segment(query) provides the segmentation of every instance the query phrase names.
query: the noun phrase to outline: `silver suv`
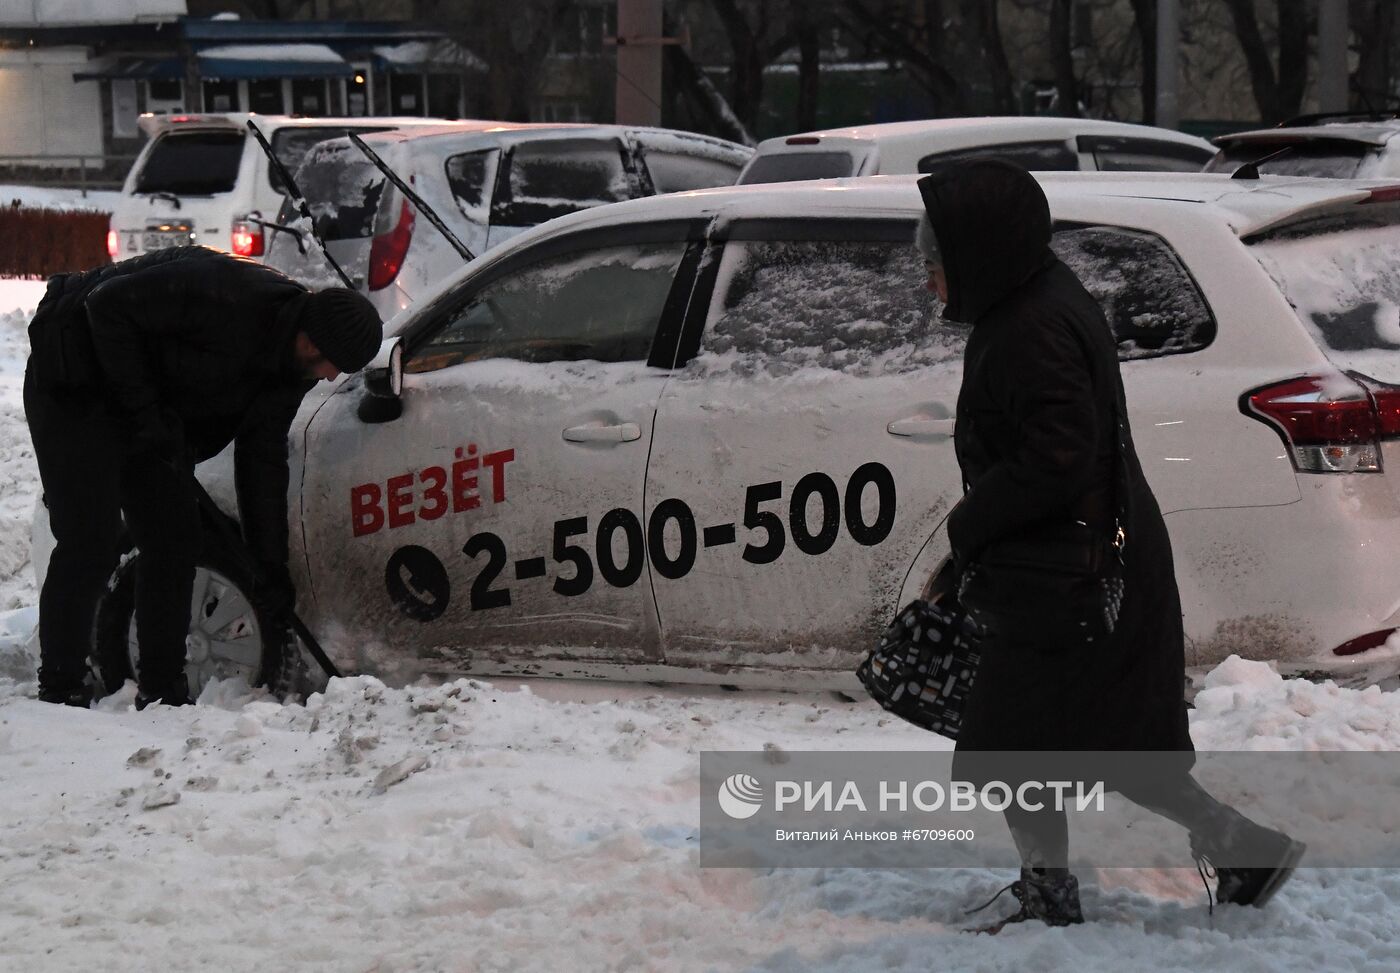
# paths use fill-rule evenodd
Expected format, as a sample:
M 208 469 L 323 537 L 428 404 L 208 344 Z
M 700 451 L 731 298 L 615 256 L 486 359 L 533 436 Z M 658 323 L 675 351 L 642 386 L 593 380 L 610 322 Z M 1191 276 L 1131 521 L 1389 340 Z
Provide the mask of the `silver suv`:
M 425 200 L 474 256 L 546 220 L 596 206 L 654 195 L 733 184 L 753 150 L 716 138 L 671 130 L 601 125 L 560 125 L 460 122 L 438 127 L 366 135 L 365 143 Z M 317 231 L 334 258 L 388 319 L 461 268 L 463 258 L 347 137 L 322 142 L 309 151 L 295 177 L 311 208 Z M 327 264 L 304 234 L 277 233 L 266 262 L 313 285 L 335 282 Z M 279 216 L 279 222 L 293 226 L 290 203 Z

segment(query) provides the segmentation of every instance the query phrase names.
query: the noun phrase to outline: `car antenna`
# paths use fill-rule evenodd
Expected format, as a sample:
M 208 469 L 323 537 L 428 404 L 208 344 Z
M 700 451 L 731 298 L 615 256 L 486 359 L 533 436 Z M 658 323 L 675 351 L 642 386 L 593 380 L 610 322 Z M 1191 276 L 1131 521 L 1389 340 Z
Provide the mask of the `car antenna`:
M 403 180 L 355 133 L 348 133 L 349 139 L 385 176 L 446 239 L 465 261 L 472 261 L 475 255 L 447 226 L 433 209 Z
M 322 255 L 339 277 L 346 288 L 353 290 L 357 289 L 349 277 L 330 253 L 326 245 L 315 228 L 315 223 L 306 200 L 287 168 L 274 152 L 269 142 L 253 121 L 249 118 L 247 126 L 268 158 L 270 164 L 282 182 L 299 214 L 307 220 L 312 237 L 320 248 Z
M 1280 156 L 1292 150 L 1293 146 L 1287 145 L 1256 160 L 1244 164 L 1237 168 L 1231 177 L 1232 179 L 1247 180 L 1256 180 L 1260 178 L 1259 166 Z

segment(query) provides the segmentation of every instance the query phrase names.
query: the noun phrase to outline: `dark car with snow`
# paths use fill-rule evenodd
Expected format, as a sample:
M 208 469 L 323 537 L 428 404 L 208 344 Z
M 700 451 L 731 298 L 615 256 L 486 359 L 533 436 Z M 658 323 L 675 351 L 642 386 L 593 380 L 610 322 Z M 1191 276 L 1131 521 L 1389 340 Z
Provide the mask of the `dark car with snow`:
M 967 330 L 943 320 L 910 240 L 922 205 L 912 176 L 708 190 L 599 207 L 549 222 L 489 251 L 408 311 L 371 370 L 308 395 L 292 434 L 291 563 L 303 616 L 342 666 L 394 677 L 509 672 L 701 681 L 842 684 L 896 607 L 921 593 L 948 548 L 943 522 L 962 491 L 951 435 Z M 1210 666 L 1233 654 L 1275 661 L 1286 670 L 1370 678 L 1400 670 L 1399 476 L 1391 469 L 1400 438 L 1400 187 L 1346 181 L 1161 174 L 1041 173 L 1055 222 L 1054 249 L 1100 300 L 1117 338 L 1137 448 L 1172 535 L 1191 666 Z M 245 596 L 246 582 L 211 538 L 196 593 L 191 671 L 195 682 L 221 672 L 269 679 L 285 672 L 281 649 Z M 128 560 L 104 605 L 97 650 L 111 668 L 134 652 Z M 230 457 L 201 466 L 200 475 L 227 510 L 234 511 Z
M 472 254 L 479 254 L 544 221 L 596 206 L 649 196 L 732 184 L 753 152 L 743 145 L 687 132 L 628 126 L 455 122 L 449 126 L 385 132 L 365 137 L 365 143 L 425 201 Z M 308 152 L 294 178 L 309 202 L 317 231 L 336 259 L 387 320 L 460 269 L 464 259 L 347 137 L 322 142 Z M 269 265 L 314 284 L 335 282 L 321 254 L 307 240 L 279 233 L 266 259 Z M 289 224 L 293 215 L 288 205 L 278 219 Z

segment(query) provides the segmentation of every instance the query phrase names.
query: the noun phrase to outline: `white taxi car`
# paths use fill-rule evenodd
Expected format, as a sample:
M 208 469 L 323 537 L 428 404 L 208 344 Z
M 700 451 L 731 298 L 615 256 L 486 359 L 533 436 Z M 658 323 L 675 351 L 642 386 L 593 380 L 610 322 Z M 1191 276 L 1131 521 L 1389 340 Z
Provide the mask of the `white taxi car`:
M 961 489 L 951 438 L 965 329 L 942 320 L 910 239 L 922 206 L 911 176 L 700 191 L 591 209 L 536 228 L 477 259 L 418 306 L 371 370 L 308 398 L 293 433 L 292 560 L 303 616 L 343 666 L 400 676 L 509 672 L 791 684 L 808 677 L 840 685 L 899 604 L 918 595 L 948 547 L 942 526 Z M 1056 221 L 1054 248 L 1100 299 L 1119 339 L 1135 441 L 1173 537 L 1192 666 L 1212 665 L 1232 653 L 1275 660 L 1286 670 L 1372 677 L 1400 669 L 1400 579 L 1400 475 L 1390 470 L 1400 443 L 1400 188 L 1271 177 L 1245 183 L 1214 175 L 1040 174 Z M 215 544 L 194 612 L 206 669 L 271 678 L 283 667 Z M 98 654 L 125 657 L 130 642 L 129 560 L 107 602 Z M 224 501 L 233 495 L 227 466 L 215 460 L 202 473 Z

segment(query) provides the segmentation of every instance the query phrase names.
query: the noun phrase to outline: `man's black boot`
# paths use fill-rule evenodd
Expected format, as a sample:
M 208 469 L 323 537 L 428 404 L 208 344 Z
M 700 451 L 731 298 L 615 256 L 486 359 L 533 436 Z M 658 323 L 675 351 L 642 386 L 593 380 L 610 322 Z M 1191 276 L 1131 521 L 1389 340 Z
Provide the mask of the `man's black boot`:
M 75 687 L 71 686 L 41 686 L 38 692 L 38 699 L 43 702 L 89 709 L 92 699 L 92 690 L 84 684 L 80 684 Z
M 1064 926 L 1083 923 L 1084 919 L 1079 899 L 1077 878 L 1066 869 L 1022 868 L 1021 878 L 999 891 L 993 899 L 967 913 L 972 914 L 988 907 L 1008 889 L 1021 905 L 1017 913 L 988 926 L 975 928 L 969 931 L 995 935 L 1008 924 L 1036 919 L 1052 926 Z
M 188 685 L 183 676 L 178 680 L 158 689 L 154 688 L 150 689 L 138 688 L 135 704 L 137 711 L 143 710 L 152 705 L 159 704 L 174 706 L 181 706 L 192 705 L 193 701 L 189 693 Z

